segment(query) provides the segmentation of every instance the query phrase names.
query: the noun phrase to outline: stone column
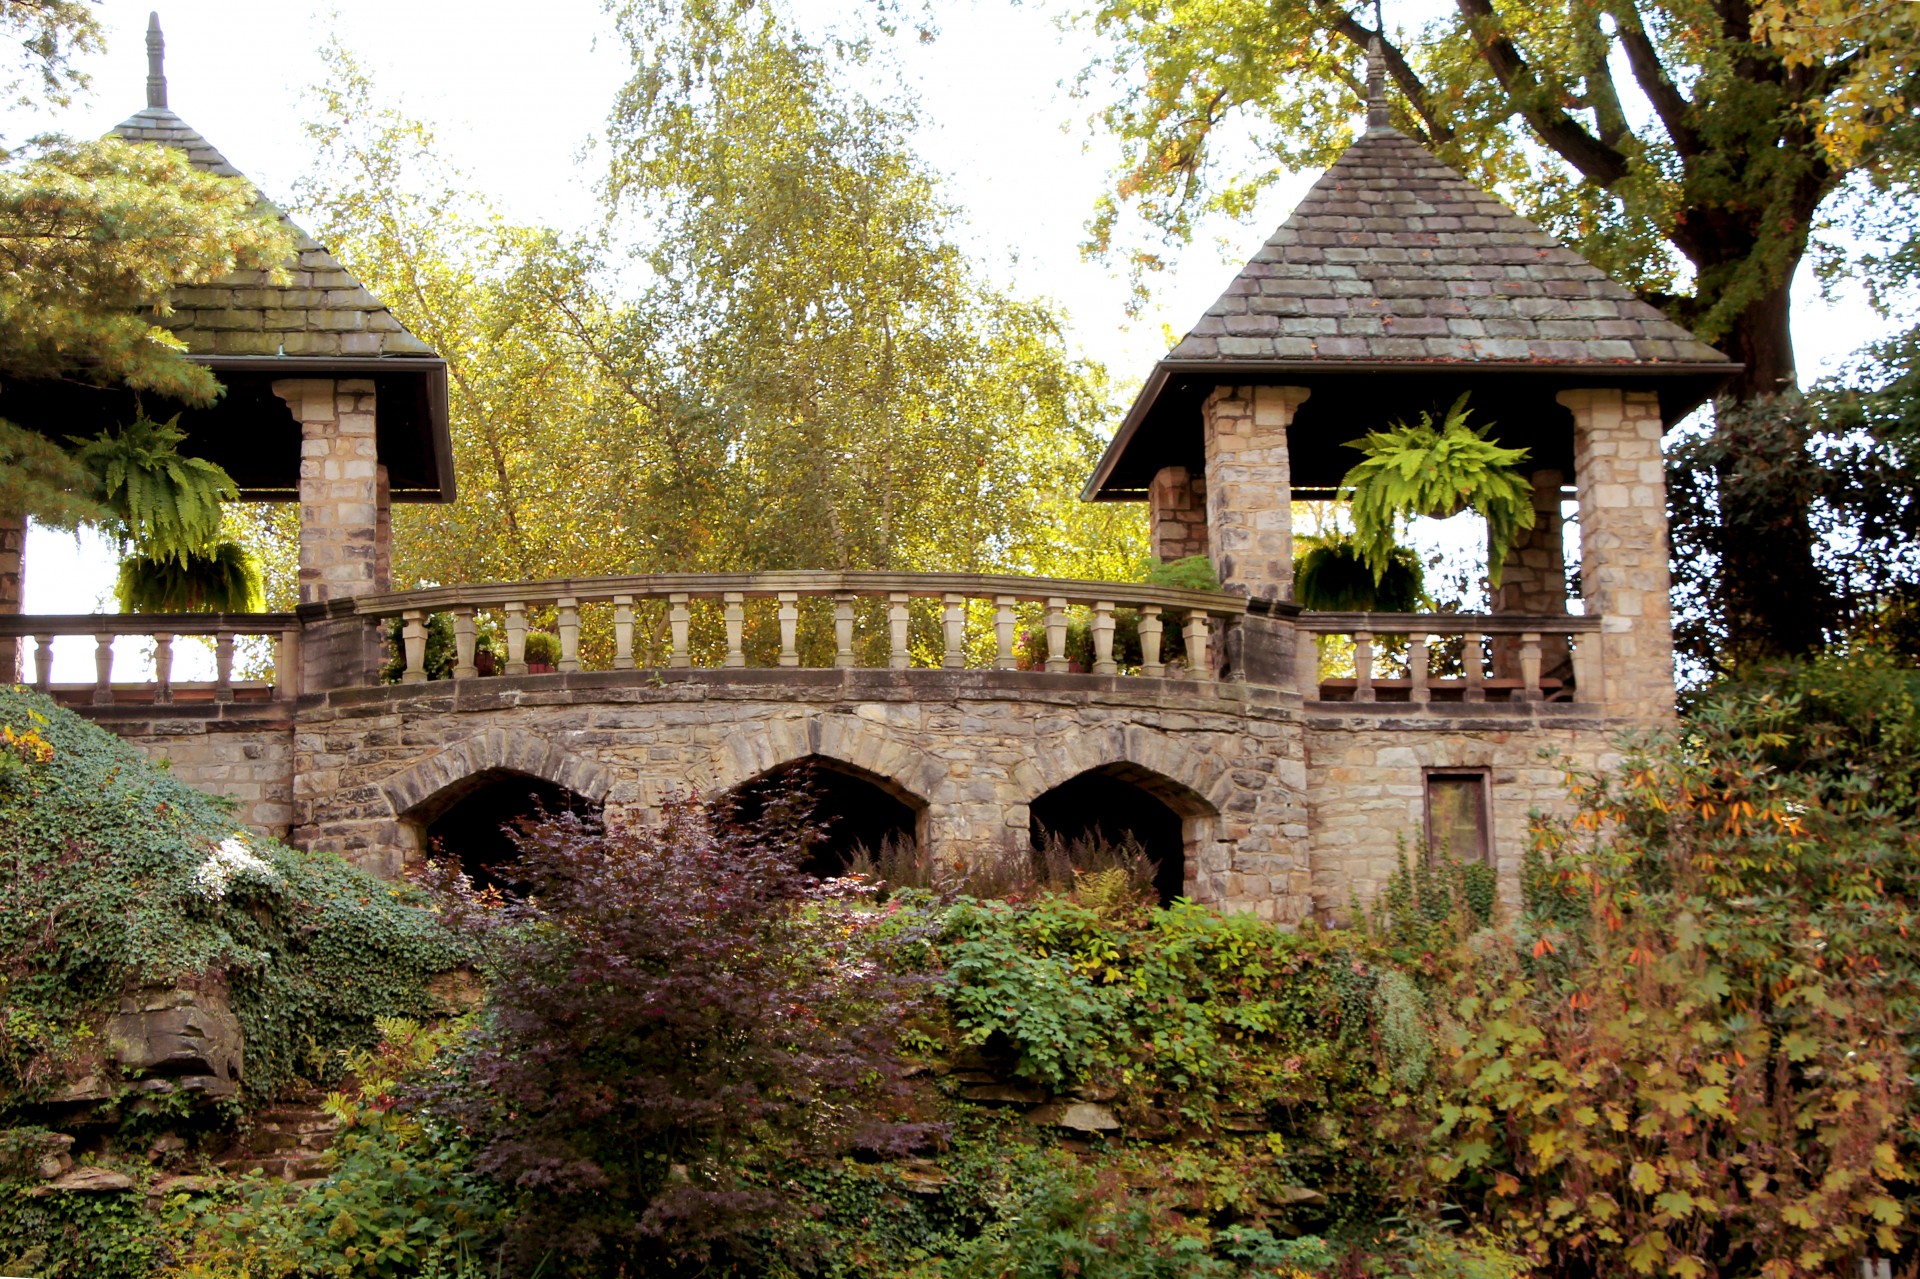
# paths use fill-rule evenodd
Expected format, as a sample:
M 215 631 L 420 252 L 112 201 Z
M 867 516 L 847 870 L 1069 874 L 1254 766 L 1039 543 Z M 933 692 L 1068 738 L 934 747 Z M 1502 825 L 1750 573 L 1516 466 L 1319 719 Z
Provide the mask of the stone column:
M 1310 391 L 1300 387 L 1221 387 L 1210 394 L 1202 408 L 1206 465 L 1205 477 L 1209 547 L 1218 576 L 1228 590 L 1254 598 L 1285 599 L 1292 593 L 1292 560 L 1290 467 L 1286 431 Z
M 379 589 L 380 479 L 375 430 L 375 387 L 371 379 L 291 379 L 273 382 L 273 392 L 287 404 L 301 425 L 299 586 L 301 603 L 313 603 L 371 593 Z
M 379 464 L 376 469 L 375 591 L 387 592 L 392 590 L 391 502 L 388 469 L 384 464 Z
M 0 616 L 16 616 L 24 610 L 24 562 L 26 527 L 25 516 L 0 514 Z M 25 678 L 21 660 L 23 647 L 21 641 L 14 637 L 0 636 L 0 684 L 19 682 Z
M 1170 562 L 1191 556 L 1208 554 L 1208 546 L 1205 477 L 1194 477 L 1185 467 L 1165 467 L 1156 474 L 1149 489 L 1151 554 L 1161 562 Z
M 1559 470 L 1538 470 L 1529 477 L 1533 487 L 1534 528 L 1523 531 L 1519 541 L 1511 548 L 1504 566 L 1501 585 L 1492 593 L 1493 612 L 1535 616 L 1560 615 L 1566 612 L 1567 591 L 1561 495 L 1564 478 Z M 1542 675 L 1548 678 L 1567 679 L 1571 668 L 1570 652 L 1564 636 L 1542 635 Z M 1520 637 L 1502 634 L 1493 638 L 1494 667 L 1497 678 L 1520 678 Z
M 1663 425 L 1655 394 L 1609 388 L 1561 391 L 1556 399 L 1572 411 L 1575 429 L 1575 477 L 1579 506 L 1582 586 L 1588 612 L 1603 617 L 1600 646 L 1604 675 L 1603 699 L 1609 714 L 1652 722 L 1670 718 L 1675 710 L 1665 473 L 1661 445 Z

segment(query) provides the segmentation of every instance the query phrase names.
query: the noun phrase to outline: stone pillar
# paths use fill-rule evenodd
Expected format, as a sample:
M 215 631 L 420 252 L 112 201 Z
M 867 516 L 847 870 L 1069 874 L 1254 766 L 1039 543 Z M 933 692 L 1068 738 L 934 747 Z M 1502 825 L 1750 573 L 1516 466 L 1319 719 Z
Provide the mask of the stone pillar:
M 1299 387 L 1221 387 L 1212 392 L 1202 406 L 1206 467 L 1205 477 L 1209 548 L 1219 577 L 1227 590 L 1254 598 L 1283 599 L 1291 596 L 1293 567 L 1290 468 L 1286 430 L 1310 391 Z
M 24 610 L 24 563 L 26 528 L 27 521 L 24 516 L 0 514 L 0 616 L 16 616 Z M 0 684 L 19 682 L 25 678 L 21 660 L 24 646 L 17 637 L 0 636 Z
M 1150 545 L 1152 556 L 1163 562 L 1170 562 L 1191 556 L 1208 554 L 1205 476 L 1195 477 L 1185 467 L 1166 467 L 1156 473 L 1149 490 L 1150 518 Z
M 375 587 L 376 592 L 392 591 L 392 573 L 391 500 L 388 470 L 384 464 L 378 464 L 376 472 Z
M 1675 708 L 1665 476 L 1661 444 L 1663 425 L 1655 394 L 1609 388 L 1563 391 L 1556 398 L 1573 413 L 1575 432 L 1575 477 L 1579 506 L 1582 586 L 1588 612 L 1603 617 L 1600 645 L 1604 676 L 1603 698 L 1608 714 L 1653 722 L 1671 717 Z
M 301 425 L 299 587 L 302 604 L 373 593 L 379 584 L 380 479 L 375 430 L 375 387 L 371 379 L 291 379 L 273 382 L 273 392 L 287 404 Z
M 1566 613 L 1567 588 L 1560 492 L 1565 479 L 1559 470 L 1538 470 L 1530 476 L 1536 522 L 1510 550 L 1504 566 L 1502 584 L 1493 591 L 1492 611 L 1541 617 Z M 1548 678 L 1567 679 L 1571 670 L 1570 652 L 1565 636 L 1542 635 L 1542 675 Z M 1520 678 L 1520 638 L 1512 634 L 1493 637 L 1494 668 L 1497 678 Z

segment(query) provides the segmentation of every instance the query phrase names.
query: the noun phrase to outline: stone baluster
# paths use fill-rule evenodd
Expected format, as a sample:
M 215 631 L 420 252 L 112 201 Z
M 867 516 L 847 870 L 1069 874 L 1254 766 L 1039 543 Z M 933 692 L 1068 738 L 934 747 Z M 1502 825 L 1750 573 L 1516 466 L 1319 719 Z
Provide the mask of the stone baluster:
M 158 704 L 169 704 L 174 700 L 171 679 L 173 660 L 173 635 L 169 633 L 156 633 L 153 637 L 155 645 L 154 655 L 155 679 L 154 702 Z
M 1376 699 L 1373 684 L 1373 636 L 1371 631 L 1356 631 L 1353 636 L 1354 646 L 1355 687 L 1354 698 L 1355 702 L 1372 702 Z
M 613 668 L 617 670 L 627 670 L 635 668 L 634 645 L 634 597 L 630 595 L 614 595 L 613 600 L 614 606 L 613 623 L 615 646 Z
M 1522 632 L 1520 659 L 1523 687 L 1522 698 L 1529 702 L 1537 702 L 1543 699 L 1541 684 L 1542 662 L 1542 634 L 1538 632 Z
M 1589 632 L 1575 636 L 1572 655 L 1576 701 L 1588 704 L 1599 704 L 1602 700 L 1601 638 L 1597 633 Z
M 468 605 L 454 608 L 454 631 L 456 659 L 452 674 L 455 680 L 473 679 L 479 675 L 476 658 L 477 646 L 477 628 L 475 610 Z
M 111 686 L 111 679 L 113 659 L 113 635 L 109 633 L 96 634 L 96 680 L 92 699 L 94 705 L 109 705 L 114 702 Z
M 1296 688 L 1303 700 L 1317 701 L 1321 699 L 1320 665 L 1321 661 L 1319 638 L 1316 634 L 1296 627 L 1294 662 Z
M 579 643 L 580 623 L 577 598 L 564 596 L 557 601 L 557 616 L 556 625 L 560 646 L 560 656 L 555 668 L 560 672 L 574 672 L 581 669 L 579 658 Z
M 276 700 L 289 701 L 298 698 L 300 690 L 301 630 L 296 626 L 283 629 L 277 637 L 274 654 L 274 686 L 273 695 Z
M 723 664 L 731 669 L 746 666 L 743 648 L 743 639 L 745 615 L 744 594 L 739 592 L 724 592 L 723 597 L 723 614 L 727 649 Z
M 942 665 L 947 669 L 964 669 L 966 665 L 966 655 L 964 637 L 967 598 L 964 594 L 948 593 L 943 596 L 943 625 L 944 649 Z
M 1016 669 L 1017 663 L 1014 648 L 1016 633 L 1015 596 L 995 596 L 995 624 L 996 650 L 995 665 L 997 669 L 1007 670 Z
M 215 636 L 215 657 L 216 677 L 213 697 L 216 703 L 229 703 L 233 701 L 232 675 L 235 651 L 235 635 L 230 632 L 222 632 Z M 422 646 L 424 650 L 424 626 L 421 632 Z
M 889 598 L 890 657 L 889 664 L 891 669 L 902 670 L 909 668 L 911 658 L 908 648 L 909 606 L 910 595 L 905 593 L 891 593 Z
M 1162 620 L 1162 607 L 1157 605 L 1145 605 L 1140 608 L 1139 632 L 1142 652 L 1141 675 L 1150 678 L 1163 678 L 1165 673 L 1165 666 L 1161 659 L 1164 624 Z
M 1067 600 L 1063 597 L 1049 597 L 1046 602 L 1046 619 L 1045 626 L 1048 644 L 1048 655 L 1045 661 L 1045 669 L 1049 672 L 1057 673 L 1069 671 L 1070 662 L 1066 652 L 1066 641 L 1068 629 L 1067 612 Z
M 1463 693 L 1464 701 L 1474 703 L 1485 701 L 1485 692 L 1483 687 L 1484 669 L 1484 657 L 1481 634 L 1469 632 L 1463 636 L 1462 649 L 1462 659 L 1465 687 Z
M 400 681 L 405 684 L 427 683 L 428 675 L 424 665 L 426 639 L 425 612 L 418 610 L 408 610 L 403 615 L 402 639 L 405 661 L 405 666 Z
M 1429 686 L 1429 661 L 1428 634 L 1416 633 L 1409 636 L 1408 663 L 1410 681 L 1409 702 L 1416 704 L 1425 704 L 1431 702 L 1431 690 Z
M 1189 678 L 1197 681 L 1211 682 L 1214 676 L 1209 649 L 1210 633 L 1210 620 L 1207 614 L 1197 609 L 1190 612 L 1184 632 L 1186 644 Z
M 856 667 L 856 658 L 853 645 L 856 595 L 848 593 L 838 593 L 833 596 L 833 606 L 835 637 L 835 649 L 834 666 L 840 669 L 850 669 Z
M 1117 673 L 1118 667 L 1113 655 L 1114 636 L 1116 625 L 1114 614 L 1115 604 L 1111 601 L 1095 601 L 1091 628 L 1094 650 L 1093 674 L 1110 675 Z
M 55 637 L 51 634 L 43 634 L 35 636 L 35 688 L 44 695 L 50 691 L 53 660 L 53 645 Z
M 528 665 L 525 659 L 525 648 L 528 631 L 525 603 L 513 602 L 506 605 L 507 658 L 505 674 L 515 676 L 528 674 Z
M 777 612 L 780 638 L 780 650 L 777 663 L 783 667 L 799 666 L 799 657 L 797 649 L 798 603 L 799 596 L 797 592 L 777 592 L 778 608 Z
M 682 668 L 691 666 L 690 646 L 691 611 L 689 593 L 670 593 L 668 599 L 669 647 L 668 666 L 674 668 Z

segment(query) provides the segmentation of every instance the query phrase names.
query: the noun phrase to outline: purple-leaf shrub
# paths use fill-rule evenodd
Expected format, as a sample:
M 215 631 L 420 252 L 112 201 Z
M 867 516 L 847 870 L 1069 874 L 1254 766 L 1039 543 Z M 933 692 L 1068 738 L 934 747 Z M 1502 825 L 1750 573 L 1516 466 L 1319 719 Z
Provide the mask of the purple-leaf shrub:
M 526 827 L 512 874 L 522 893 L 492 903 L 470 892 L 448 867 L 436 872 L 446 917 L 481 936 L 491 978 L 490 1008 L 458 1092 L 423 1100 L 472 1129 L 479 1167 L 516 1192 L 515 1248 L 529 1263 L 548 1252 L 594 1262 L 596 1274 L 631 1264 L 637 1272 L 737 1258 L 775 1214 L 804 1210 L 790 1184 L 758 1174 L 773 1160 L 863 1148 L 887 1150 L 927 1137 L 919 1126 L 887 1122 L 903 1092 L 893 1044 L 913 992 L 879 954 L 879 912 L 836 897 L 797 869 L 812 832 L 797 816 L 803 805 L 775 802 L 751 825 L 687 802 L 673 805 L 659 825 L 602 830 L 565 815 Z

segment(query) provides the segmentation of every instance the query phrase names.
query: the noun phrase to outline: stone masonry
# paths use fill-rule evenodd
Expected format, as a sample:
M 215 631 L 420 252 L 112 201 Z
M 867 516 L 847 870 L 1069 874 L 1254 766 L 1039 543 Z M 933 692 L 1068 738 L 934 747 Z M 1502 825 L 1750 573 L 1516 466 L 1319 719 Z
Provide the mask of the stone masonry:
M 1151 555 L 1162 562 L 1171 562 L 1191 556 L 1209 554 L 1205 476 L 1194 476 L 1186 467 L 1165 467 L 1156 474 L 1149 491 L 1149 530 Z
M 378 588 L 380 566 L 387 554 L 379 544 L 383 530 L 375 422 L 375 385 L 370 379 L 288 379 L 273 383 L 274 394 L 286 402 L 303 430 L 299 482 L 301 529 L 299 560 L 300 603 L 311 603 L 371 593 Z
M 1309 392 L 1299 387 L 1221 387 L 1210 394 L 1202 408 L 1206 465 L 1205 481 L 1210 549 L 1224 589 L 1258 599 L 1281 600 L 1291 596 L 1293 565 L 1290 464 L 1286 431 Z
M 1575 470 L 1581 526 L 1583 594 L 1589 610 L 1604 617 L 1599 649 L 1604 671 L 1604 701 L 1611 715 L 1658 722 L 1672 716 L 1674 706 L 1669 565 L 1661 413 L 1654 393 L 1595 389 L 1562 392 L 1558 397 L 1575 418 Z
M 25 517 L 0 514 L 0 615 L 17 615 L 22 611 L 24 596 L 24 558 L 26 523 Z M 0 636 L 0 683 L 16 681 L 23 677 L 21 658 L 22 645 L 15 637 Z
M 1536 523 L 1531 529 L 1523 530 L 1504 563 L 1502 584 L 1492 592 L 1493 612 L 1540 616 L 1563 614 L 1567 609 L 1567 588 L 1561 494 L 1564 478 L 1558 470 L 1539 470 L 1530 475 Z M 1519 636 L 1494 636 L 1492 643 L 1494 674 L 1502 678 L 1518 678 L 1521 672 Z M 1570 653 L 1564 636 L 1542 636 L 1542 672 L 1549 677 L 1565 679 L 1570 671 Z

